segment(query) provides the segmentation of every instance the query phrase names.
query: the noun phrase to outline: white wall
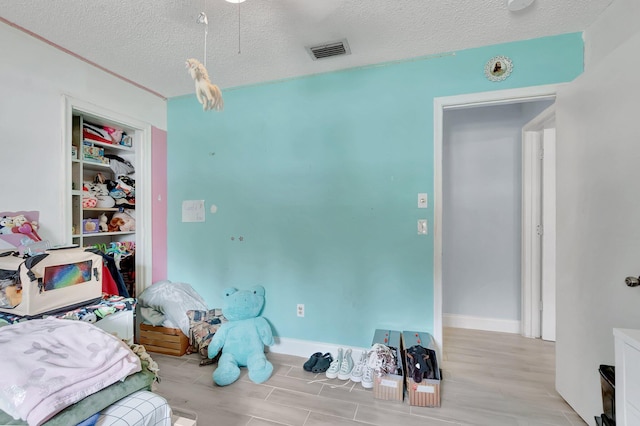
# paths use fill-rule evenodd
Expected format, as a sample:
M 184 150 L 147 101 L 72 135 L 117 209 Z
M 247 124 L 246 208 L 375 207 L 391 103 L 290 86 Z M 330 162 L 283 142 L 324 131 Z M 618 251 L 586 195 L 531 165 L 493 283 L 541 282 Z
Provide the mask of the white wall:
M 0 101 L 0 178 L 3 183 L 0 211 L 31 210 L 40 210 L 41 236 L 55 244 L 63 242 L 62 219 L 64 196 L 64 155 L 62 138 L 63 126 L 63 95 L 67 95 L 119 113 L 162 129 L 166 129 L 166 101 L 92 66 L 0 21 Z
M 587 70 L 593 65 L 597 64 L 605 58 L 610 52 L 623 43 L 638 31 L 638 16 L 640 13 L 640 1 L 636 0 L 612 0 L 612 4 L 609 6 L 607 11 L 595 22 L 591 26 L 584 34 L 585 52 L 585 70 Z
M 521 283 L 520 255 L 521 249 L 521 200 L 522 196 L 521 137 L 522 126 L 551 104 L 551 100 L 498 106 L 488 106 L 445 111 L 443 123 L 443 310 L 445 325 L 466 327 L 518 332 L 520 323 Z
M 640 67 L 640 27 L 640 9 L 627 0 L 622 0 L 615 5 L 629 5 L 628 9 L 621 7 L 610 7 L 602 18 L 588 30 L 586 38 L 600 51 L 590 57 L 603 56 L 598 62 L 592 62 L 583 75 L 559 91 L 556 104 L 557 134 L 557 296 L 556 386 L 559 392 L 584 420 L 592 424 L 594 416 L 603 413 L 598 368 L 600 364 L 614 364 L 614 342 L 612 332 L 613 327 L 640 328 L 640 289 L 626 287 L 623 280 L 627 275 L 640 275 L 640 179 L 637 171 L 640 163 L 639 95 L 640 87 L 637 72 Z M 635 23 L 635 34 L 624 41 L 609 36 L 619 22 Z M 605 45 L 609 40 L 612 44 L 608 50 Z

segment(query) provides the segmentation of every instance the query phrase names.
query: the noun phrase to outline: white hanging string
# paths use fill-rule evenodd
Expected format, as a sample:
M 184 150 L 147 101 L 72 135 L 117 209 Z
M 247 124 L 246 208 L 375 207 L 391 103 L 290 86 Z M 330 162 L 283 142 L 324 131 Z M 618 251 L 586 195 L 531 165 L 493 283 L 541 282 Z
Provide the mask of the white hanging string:
M 205 27 L 204 42 L 204 48 L 203 59 L 205 70 L 207 66 L 207 47 L 208 25 L 208 21 L 206 13 L 206 0 L 203 0 L 203 9 Z
M 205 12 L 206 7 L 206 3 L 207 2 L 203 1 L 203 10 L 199 15 L 197 21 L 197 23 L 204 24 L 205 26 L 204 37 L 204 47 L 203 62 L 205 69 L 206 67 L 207 53 L 207 47 L 208 25 L 208 20 L 207 16 Z
M 204 66 L 206 69 L 207 65 L 207 43 L 208 27 L 208 23 L 205 14 L 205 26 L 204 45 L 204 49 L 203 58 Z
M 238 54 L 242 53 L 241 52 L 241 28 L 240 9 L 240 2 L 236 4 L 238 4 Z

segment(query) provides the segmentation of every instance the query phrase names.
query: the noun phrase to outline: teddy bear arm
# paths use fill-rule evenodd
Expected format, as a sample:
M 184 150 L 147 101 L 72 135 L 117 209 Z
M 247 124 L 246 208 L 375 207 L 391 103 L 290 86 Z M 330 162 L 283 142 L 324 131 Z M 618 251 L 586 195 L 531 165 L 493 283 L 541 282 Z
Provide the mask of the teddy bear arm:
M 209 344 L 208 349 L 208 357 L 211 359 L 215 357 L 219 352 L 224 345 L 226 338 L 227 327 L 221 326 L 214 335 Z
M 272 330 L 270 325 L 265 318 L 261 317 L 257 317 L 255 322 L 256 328 L 259 334 L 262 341 L 265 345 L 270 346 L 274 344 L 274 340 Z

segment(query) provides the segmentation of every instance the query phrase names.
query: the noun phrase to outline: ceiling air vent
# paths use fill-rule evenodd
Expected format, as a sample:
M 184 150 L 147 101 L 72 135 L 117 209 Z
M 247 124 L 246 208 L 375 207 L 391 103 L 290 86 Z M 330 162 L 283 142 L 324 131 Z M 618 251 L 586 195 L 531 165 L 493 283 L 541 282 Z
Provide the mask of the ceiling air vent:
M 327 43 L 322 45 L 312 46 L 306 48 L 310 54 L 313 60 L 323 59 L 330 57 L 343 55 L 347 55 L 351 53 L 347 40 L 345 39 L 335 42 Z

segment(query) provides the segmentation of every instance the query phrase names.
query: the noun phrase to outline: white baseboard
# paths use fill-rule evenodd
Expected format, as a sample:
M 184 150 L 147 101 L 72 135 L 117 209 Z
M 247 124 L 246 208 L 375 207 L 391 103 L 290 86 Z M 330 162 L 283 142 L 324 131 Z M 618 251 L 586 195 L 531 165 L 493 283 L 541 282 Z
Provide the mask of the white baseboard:
M 443 327 L 449 327 L 479 330 L 520 334 L 521 328 L 520 320 L 510 320 L 481 317 L 477 317 L 454 314 L 443 314 Z
M 275 343 L 274 345 L 269 346 L 269 352 L 309 358 L 309 356 L 317 352 L 325 353 L 329 352 L 335 357 L 338 351 L 338 348 L 343 348 L 343 350 L 350 348 L 352 349 L 352 357 L 356 363 L 359 359 L 362 351 L 368 350 L 369 348 L 354 347 L 337 345 L 333 344 L 288 338 L 274 337 Z
M 330 352 L 334 357 L 337 353 L 339 347 L 345 349 L 351 348 L 354 361 L 359 359 L 361 352 L 369 349 L 367 348 L 338 345 L 328 343 L 311 341 L 288 338 L 274 337 L 275 344 L 269 347 L 268 351 L 274 353 L 283 354 L 307 358 L 314 353 L 318 352 L 325 353 Z M 520 321 L 460 315 L 454 314 L 443 314 L 443 326 L 459 328 L 520 334 Z

